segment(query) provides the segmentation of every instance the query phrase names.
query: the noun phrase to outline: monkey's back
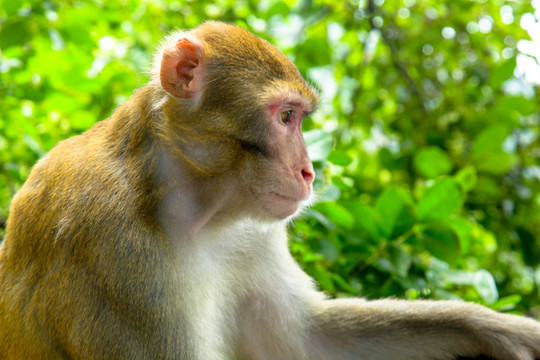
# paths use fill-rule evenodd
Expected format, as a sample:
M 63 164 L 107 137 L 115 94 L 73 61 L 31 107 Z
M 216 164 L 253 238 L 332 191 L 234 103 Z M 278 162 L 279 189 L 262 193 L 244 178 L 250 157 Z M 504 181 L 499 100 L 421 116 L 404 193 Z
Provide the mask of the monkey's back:
M 153 273 L 172 271 L 170 264 L 162 259 L 165 245 L 160 232 L 152 223 L 160 188 L 151 167 L 155 165 L 155 150 L 150 130 L 144 127 L 144 118 L 135 123 L 124 105 L 110 118 L 98 123 L 85 133 L 60 142 L 33 168 L 26 182 L 13 199 L 7 224 L 6 237 L 0 248 L 0 359 L 70 358 L 82 352 L 91 353 L 94 358 L 145 358 L 149 351 L 140 347 L 141 338 L 150 335 L 158 323 L 166 326 L 165 314 L 146 311 L 144 307 L 163 301 L 160 297 L 175 296 L 160 292 L 162 280 L 152 277 Z M 140 314 L 137 323 L 126 326 L 135 312 Z M 149 196 L 136 196 L 145 191 Z M 128 300 L 115 303 L 115 298 Z M 162 341 L 170 341 L 164 335 Z

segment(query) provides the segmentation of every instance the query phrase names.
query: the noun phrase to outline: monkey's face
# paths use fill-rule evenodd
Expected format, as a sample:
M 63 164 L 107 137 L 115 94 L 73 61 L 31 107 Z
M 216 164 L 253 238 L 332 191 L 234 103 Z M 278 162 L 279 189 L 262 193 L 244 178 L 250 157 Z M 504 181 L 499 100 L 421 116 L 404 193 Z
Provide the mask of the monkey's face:
M 173 107 L 165 108 L 170 128 L 165 131 L 173 139 L 171 148 L 177 149 L 178 157 L 194 178 L 216 179 L 215 184 L 227 189 L 232 205 L 228 213 L 247 212 L 257 217 L 270 220 L 285 219 L 295 214 L 311 197 L 314 172 L 303 138 L 301 129 L 303 117 L 316 108 L 318 101 L 317 94 L 304 80 L 293 63 L 280 51 L 267 42 L 236 26 L 209 22 L 193 32 L 172 36 L 170 44 L 165 44 L 159 72 L 160 82 L 164 90 L 174 97 Z
M 302 121 L 306 114 L 312 111 L 312 107 L 309 101 L 296 91 L 289 91 L 276 95 L 267 106 L 262 128 L 263 133 L 262 142 L 263 152 L 259 153 L 252 166 L 248 166 L 247 172 L 251 178 L 246 185 L 253 196 L 254 204 L 263 215 L 279 219 L 284 219 L 293 215 L 312 198 L 312 185 L 314 178 L 314 170 L 308 155 L 302 134 Z

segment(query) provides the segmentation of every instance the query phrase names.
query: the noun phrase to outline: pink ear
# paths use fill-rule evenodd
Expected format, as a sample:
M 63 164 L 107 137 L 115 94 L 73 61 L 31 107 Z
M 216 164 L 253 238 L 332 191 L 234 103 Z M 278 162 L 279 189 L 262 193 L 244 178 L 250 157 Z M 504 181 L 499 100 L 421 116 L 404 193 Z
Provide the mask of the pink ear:
M 202 88 L 202 59 L 203 49 L 201 44 L 185 37 L 178 40 L 175 46 L 167 48 L 163 51 L 160 73 L 160 79 L 162 87 L 173 96 L 183 98 L 198 98 Z

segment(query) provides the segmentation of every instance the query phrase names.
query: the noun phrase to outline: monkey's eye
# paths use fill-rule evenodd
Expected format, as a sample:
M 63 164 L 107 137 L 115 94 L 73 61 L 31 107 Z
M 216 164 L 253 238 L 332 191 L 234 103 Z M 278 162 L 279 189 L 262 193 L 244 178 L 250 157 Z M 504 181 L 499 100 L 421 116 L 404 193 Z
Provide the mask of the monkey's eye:
M 282 123 L 286 124 L 288 123 L 290 119 L 292 114 L 292 110 L 288 110 L 281 113 L 281 119 Z

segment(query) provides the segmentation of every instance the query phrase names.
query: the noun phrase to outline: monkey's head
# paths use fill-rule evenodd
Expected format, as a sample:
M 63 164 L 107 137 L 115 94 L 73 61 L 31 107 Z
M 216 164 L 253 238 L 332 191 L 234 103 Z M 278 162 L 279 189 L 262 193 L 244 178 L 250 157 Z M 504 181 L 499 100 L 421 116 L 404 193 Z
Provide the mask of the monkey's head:
M 275 47 L 238 26 L 214 22 L 208 22 L 191 31 L 172 34 L 165 42 L 156 63 L 155 83 L 163 89 L 164 99 L 161 104 L 166 117 L 164 131 L 176 139 L 171 145 L 175 148 L 179 159 L 195 178 L 221 177 L 234 184 L 244 209 L 258 216 L 275 219 L 284 219 L 298 212 L 299 208 L 311 198 L 314 171 L 306 149 L 301 130 L 303 117 L 315 110 L 318 103 L 317 93 L 304 80 L 293 63 Z

